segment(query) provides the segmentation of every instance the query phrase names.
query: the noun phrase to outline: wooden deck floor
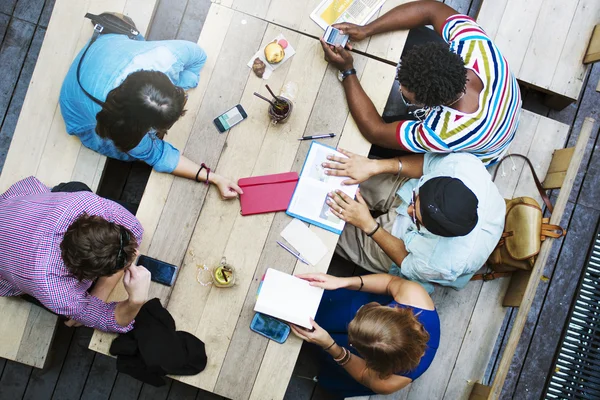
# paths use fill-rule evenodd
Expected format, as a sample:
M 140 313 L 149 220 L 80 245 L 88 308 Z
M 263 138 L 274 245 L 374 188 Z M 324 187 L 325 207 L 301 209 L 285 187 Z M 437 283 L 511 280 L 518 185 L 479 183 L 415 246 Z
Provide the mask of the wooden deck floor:
M 554 246 L 554 252 L 546 268 L 545 277 L 541 283 L 505 387 L 504 399 L 536 399 L 540 397 L 577 283 L 573 278 L 582 267 L 600 217 L 600 148 L 597 124 L 586 152 L 584 161 L 563 220 L 563 225 L 568 227 L 569 235 Z M 27 399 L 145 399 L 216 399 L 220 397 L 174 381 L 161 388 L 145 385 L 127 376 L 116 373 L 116 360 L 87 350 L 92 329 L 84 328 L 70 329 L 60 325 L 57 332 L 48 368 L 38 370 L 0 358 L 0 400 Z M 0 170 L 4 161 L 44 35 L 54 0 L 0 0 L 0 145 Z M 197 42 L 210 0 L 160 0 L 148 39 L 185 39 Z M 600 77 L 600 64 L 593 66 L 580 101 L 559 112 L 549 110 L 542 105 L 540 96 L 532 92 L 523 92 L 525 108 L 573 126 L 569 146 L 574 144 L 584 118 L 590 116 L 600 122 L 600 94 L 596 90 Z M 310 348 L 304 346 L 285 397 L 290 400 L 327 399 L 328 395 L 317 387 L 312 378 L 318 373 Z M 110 163 L 108 168 L 129 178 L 101 187 L 101 192 L 133 202 L 139 201 L 149 171 L 145 166 Z M 482 0 L 444 0 L 461 12 L 475 15 Z M 340 261 L 334 258 L 330 271 L 349 273 L 347 267 L 342 268 Z M 516 313 L 509 312 L 504 325 L 509 327 Z M 487 374 L 488 379 L 493 376 L 495 363 L 492 359 Z M 499 360 L 503 345 L 500 339 L 496 351 Z M 130 173 L 123 175 L 123 167 Z

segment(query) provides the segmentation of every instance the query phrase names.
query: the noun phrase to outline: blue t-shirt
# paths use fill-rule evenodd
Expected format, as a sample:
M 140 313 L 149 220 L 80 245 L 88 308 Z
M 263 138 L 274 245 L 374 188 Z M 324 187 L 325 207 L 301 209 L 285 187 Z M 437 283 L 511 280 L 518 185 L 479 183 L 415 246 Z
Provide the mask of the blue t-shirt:
M 108 34 L 100 36 L 89 49 L 81 66 L 81 83 L 88 92 L 100 100 L 104 100 L 110 91 L 121 84 L 127 76 L 136 71 L 145 70 L 159 71 L 165 73 L 174 84 L 186 90 L 198 86 L 199 74 L 206 61 L 206 54 L 196 43 L 179 40 L 145 42 L 141 35 L 134 41 L 123 35 Z M 167 142 L 159 139 L 154 131 L 148 132 L 136 147 L 125 153 L 118 149 L 111 140 L 100 137 L 95 131 L 96 125 L 96 115 L 102 108 L 86 96 L 77 82 L 77 67 L 86 45 L 74 60 L 64 80 L 59 99 L 61 111 L 68 133 L 79 137 L 83 145 L 105 156 L 125 161 L 142 161 L 152 166 L 156 171 L 170 173 L 176 168 L 180 157 L 180 151 Z

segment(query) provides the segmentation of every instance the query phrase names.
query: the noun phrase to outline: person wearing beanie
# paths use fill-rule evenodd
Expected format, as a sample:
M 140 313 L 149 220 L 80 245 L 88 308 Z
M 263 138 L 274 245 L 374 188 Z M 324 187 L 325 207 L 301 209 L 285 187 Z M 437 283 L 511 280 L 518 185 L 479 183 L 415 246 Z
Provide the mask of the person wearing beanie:
M 348 177 L 343 184 L 361 184 L 355 200 L 340 191 L 330 193 L 327 202 L 335 216 L 345 221 L 346 225 L 336 248 L 337 254 L 372 272 L 389 272 L 423 284 L 430 291 L 434 290 L 430 282 L 461 289 L 466 285 L 474 273 L 481 268 L 499 241 L 504 228 L 505 202 L 484 165 L 477 157 L 468 153 L 435 154 L 431 153 L 410 155 L 389 159 L 371 159 L 342 150 L 346 157 L 330 156 L 324 165 L 327 175 Z M 379 215 L 374 218 L 371 211 Z

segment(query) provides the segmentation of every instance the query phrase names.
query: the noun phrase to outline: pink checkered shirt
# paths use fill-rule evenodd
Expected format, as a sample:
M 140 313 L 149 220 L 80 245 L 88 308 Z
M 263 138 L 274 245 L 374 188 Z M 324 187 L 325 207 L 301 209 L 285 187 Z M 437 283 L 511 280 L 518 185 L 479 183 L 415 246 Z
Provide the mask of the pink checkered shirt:
M 69 273 L 61 257 L 60 244 L 68 227 L 83 213 L 102 217 L 106 220 L 127 227 L 141 244 L 143 229 L 137 218 L 119 205 L 89 192 L 63 193 L 51 193 L 49 189 L 33 176 L 14 183 L 0 198 L 0 296 L 16 296 L 26 293 L 38 299 L 44 306 L 58 314 L 71 318 L 87 326 L 110 332 L 127 332 L 133 328 L 133 321 L 129 326 L 123 327 L 116 323 L 115 316 L 116 302 L 107 303 L 89 294 L 88 290 L 93 282 L 89 280 L 79 281 Z

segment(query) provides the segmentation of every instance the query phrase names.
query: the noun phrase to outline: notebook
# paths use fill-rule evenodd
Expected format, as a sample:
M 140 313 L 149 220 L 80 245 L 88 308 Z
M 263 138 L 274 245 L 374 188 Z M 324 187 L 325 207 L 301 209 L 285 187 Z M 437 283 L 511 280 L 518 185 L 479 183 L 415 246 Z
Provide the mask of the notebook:
M 347 157 L 330 146 L 313 141 L 310 148 L 301 172 L 299 180 L 286 213 L 291 216 L 340 235 L 346 223 L 334 215 L 326 202 L 329 193 L 337 189 L 341 190 L 354 199 L 359 185 L 342 185 L 341 183 L 349 178 L 326 175 L 321 163 L 328 162 L 327 156 L 331 154 L 341 157 Z
M 319 237 L 319 236 L 312 231 L 305 224 L 305 223 L 297 219 L 293 219 L 281 233 L 281 236 L 312 265 L 317 265 L 320 261 L 327 253 L 327 247 Z
M 268 268 L 261 284 L 254 311 L 269 315 L 287 322 L 309 329 L 313 329 L 310 319 L 315 317 L 324 290 L 316 287 L 310 286 L 309 282 L 272 268 Z
M 273 212 L 286 210 L 298 181 L 298 174 L 294 172 L 283 173 L 239 179 L 238 184 L 242 189 L 244 194 L 240 195 L 241 213 L 243 216 L 249 215 Z

